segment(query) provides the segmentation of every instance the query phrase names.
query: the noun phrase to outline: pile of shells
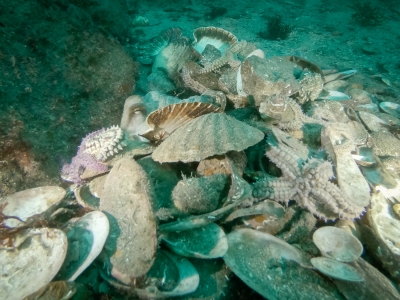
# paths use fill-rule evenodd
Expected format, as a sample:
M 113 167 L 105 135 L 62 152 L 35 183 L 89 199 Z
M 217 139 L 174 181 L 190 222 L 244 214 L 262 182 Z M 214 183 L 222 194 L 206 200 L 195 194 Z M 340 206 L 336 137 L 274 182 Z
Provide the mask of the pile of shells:
M 71 183 L 67 191 L 59 187 L 43 187 L 22 191 L 0 199 L 0 252 L 1 260 L 0 295 L 6 299 L 68 299 L 75 295 L 79 299 L 87 299 L 103 293 L 148 299 L 179 297 L 183 299 L 238 299 L 242 289 L 251 289 L 267 299 L 399 299 L 400 295 L 392 283 L 400 284 L 400 188 L 398 184 L 400 175 L 399 104 L 379 100 L 365 91 L 355 89 L 345 79 L 355 74 L 355 70 L 323 70 L 315 64 L 297 56 L 268 57 L 252 43 L 238 40 L 232 33 L 215 26 L 195 29 L 193 44 L 176 27 L 137 45 L 137 53 L 146 77 L 139 79 L 146 94 L 132 96 L 126 99 L 120 125 L 94 132 L 84 138 L 76 156 L 63 168 L 62 178 Z M 362 258 L 366 253 L 381 263 L 372 265 Z M 247 286 L 236 285 L 238 278 Z

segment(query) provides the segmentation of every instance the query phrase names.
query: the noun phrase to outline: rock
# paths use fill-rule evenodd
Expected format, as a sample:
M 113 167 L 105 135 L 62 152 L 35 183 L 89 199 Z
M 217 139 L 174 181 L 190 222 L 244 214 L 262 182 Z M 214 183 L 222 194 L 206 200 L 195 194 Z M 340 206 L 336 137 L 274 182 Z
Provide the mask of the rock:
M 151 207 L 151 202 L 152 192 L 149 181 L 146 174 L 137 162 L 130 158 L 123 158 L 114 165 L 105 182 L 100 203 L 100 208 L 108 217 L 110 224 L 110 233 L 106 242 L 105 250 L 109 257 L 112 266 L 111 274 L 116 278 L 126 284 L 130 284 L 132 279 L 144 275 L 151 267 L 155 258 L 155 254 L 157 245 L 156 230 L 156 222 Z

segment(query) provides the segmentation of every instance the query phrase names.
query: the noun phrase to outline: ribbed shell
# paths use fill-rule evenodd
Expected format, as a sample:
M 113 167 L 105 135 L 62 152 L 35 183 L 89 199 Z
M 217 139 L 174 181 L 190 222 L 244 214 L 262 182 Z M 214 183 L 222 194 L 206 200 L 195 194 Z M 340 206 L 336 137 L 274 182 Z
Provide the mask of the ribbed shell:
M 195 30 L 193 34 L 195 40 L 193 45 L 196 50 L 200 53 L 202 53 L 205 47 L 209 44 L 220 50 L 222 52 L 226 47 L 232 48 L 238 43 L 238 39 L 231 33 L 223 29 L 215 27 L 200 27 Z
M 200 161 L 210 156 L 223 154 L 232 151 L 241 151 L 261 141 L 264 137 L 264 133 L 259 130 L 233 118 L 224 114 L 211 113 L 197 118 L 179 128 L 158 147 L 152 154 L 153 159 L 159 162 L 175 162 L 179 161 L 186 162 Z
M 159 109 L 151 113 L 146 120 L 150 129 L 140 135 L 152 141 L 163 140 L 166 138 L 179 127 L 202 115 L 214 112 L 222 112 L 221 108 L 211 104 L 199 102 L 194 102 L 190 103 L 186 102 L 185 103 L 173 104 L 167 106 Z

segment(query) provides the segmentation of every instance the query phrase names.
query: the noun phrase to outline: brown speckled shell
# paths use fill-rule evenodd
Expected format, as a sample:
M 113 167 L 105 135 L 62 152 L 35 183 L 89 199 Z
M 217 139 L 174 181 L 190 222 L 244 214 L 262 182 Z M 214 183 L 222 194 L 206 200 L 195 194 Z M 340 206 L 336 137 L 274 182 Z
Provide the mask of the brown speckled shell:
M 223 154 L 232 151 L 241 151 L 261 141 L 264 137 L 264 133 L 257 129 L 252 127 L 225 114 L 220 114 L 212 113 L 197 118 L 179 128 L 164 141 L 152 154 L 153 159 L 159 162 L 178 162 L 176 161 L 188 162 L 199 161 L 211 156 Z

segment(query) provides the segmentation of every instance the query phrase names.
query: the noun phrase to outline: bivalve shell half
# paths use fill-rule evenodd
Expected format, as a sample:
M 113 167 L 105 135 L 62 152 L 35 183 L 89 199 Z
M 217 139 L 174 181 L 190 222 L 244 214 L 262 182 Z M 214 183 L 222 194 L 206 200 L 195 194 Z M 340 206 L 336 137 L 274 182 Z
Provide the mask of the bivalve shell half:
M 359 282 L 364 280 L 362 276 L 358 273 L 356 269 L 349 265 L 344 263 L 339 262 L 336 260 L 324 257 L 316 257 L 311 259 L 311 262 L 314 267 L 322 273 L 332 278 L 348 281 Z
M 379 105 L 381 109 L 391 115 L 397 117 L 395 118 L 400 118 L 400 104 L 392 102 L 381 102 Z
M 57 229 L 42 228 L 40 229 L 34 229 L 30 230 L 31 237 L 24 242 L 24 246 L 12 251 L 4 250 L 0 251 L 0 259 L 1 263 L 0 274 L 0 299 L 22 299 L 40 289 L 49 283 L 58 272 L 64 260 L 67 250 L 67 237 L 62 231 Z
M 162 235 L 162 237 L 169 249 L 178 254 L 187 257 L 191 257 L 207 259 L 222 257 L 226 252 L 228 248 L 227 238 L 223 230 L 218 226 L 214 222 L 203 227 L 193 229 L 179 232 L 169 232 Z
M 64 231 L 67 235 L 68 239 L 68 249 L 66 258 L 57 277 L 58 280 L 74 281 L 96 258 L 102 250 L 109 232 L 109 222 L 106 215 L 99 211 L 93 211 L 76 220 L 75 222 L 71 222 Z
M 207 45 L 212 45 L 223 53 L 228 49 L 233 47 L 238 43 L 238 39 L 231 33 L 223 29 L 215 27 L 202 27 L 196 29 L 193 34 L 195 40 L 193 45 L 196 50 L 200 53 L 202 53 Z
M 54 186 L 44 186 L 25 190 L 12 194 L 0 200 L 0 205 L 7 204 L 2 212 L 7 216 L 13 216 L 17 217 L 23 221 L 26 221 L 30 217 L 36 214 L 39 214 L 45 211 L 53 205 L 60 202 L 64 198 L 66 191 L 60 187 Z M 19 227 L 25 224 L 16 219 L 9 219 L 3 222 L 6 226 L 13 227 Z
M 179 128 L 158 147 L 155 150 L 152 155 L 153 159 L 159 162 L 179 162 L 177 161 L 187 162 L 200 161 L 210 156 L 224 154 L 230 151 L 241 151 L 261 141 L 264 137 L 264 133 L 259 130 L 233 118 L 224 114 L 211 113 L 197 118 Z
M 184 102 L 186 103 L 172 104 L 158 109 L 149 115 L 146 120 L 150 129 L 140 135 L 151 141 L 158 141 L 163 140 L 179 127 L 187 123 L 197 117 L 206 114 L 214 112 L 222 112 L 221 108 L 212 104 L 200 102 Z
M 354 261 L 360 257 L 363 251 L 363 247 L 359 240 L 353 235 L 342 229 L 331 226 L 326 226 L 318 229 L 313 235 L 313 240 L 314 242 L 321 252 L 322 255 L 342 262 L 350 262 Z

